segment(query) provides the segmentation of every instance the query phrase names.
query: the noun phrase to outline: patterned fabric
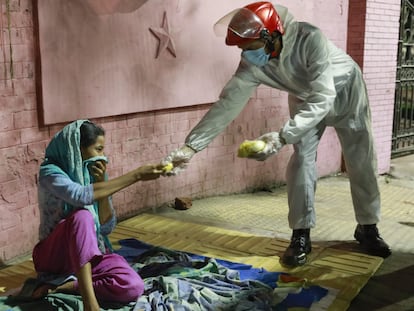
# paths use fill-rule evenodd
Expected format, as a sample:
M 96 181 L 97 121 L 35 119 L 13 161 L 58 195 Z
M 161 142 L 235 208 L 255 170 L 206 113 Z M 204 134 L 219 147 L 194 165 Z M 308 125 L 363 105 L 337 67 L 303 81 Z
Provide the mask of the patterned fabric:
M 131 238 L 118 241 L 121 248 L 115 252 L 127 260 L 134 270 L 141 275 L 145 285 L 145 292 L 133 303 L 126 305 L 102 302 L 101 308 L 105 310 L 132 311 L 210 311 L 214 310 L 227 311 L 274 311 L 327 310 L 335 297 L 336 293 L 321 287 L 309 284 L 306 279 L 298 278 L 283 272 L 269 272 L 264 269 L 259 269 L 245 264 L 221 260 L 151 245 Z M 0 297 L 0 311 L 18 311 L 31 310 L 35 311 L 54 310 L 83 311 L 83 307 L 80 296 L 60 293 L 49 294 L 45 299 L 20 304 L 16 304 L 12 297 Z M 332 299 L 324 303 L 322 308 L 317 307 L 327 298 Z
M 72 181 L 84 187 L 84 191 L 89 190 L 93 196 L 92 187 L 90 186 L 93 181 L 93 177 L 89 174 L 88 165 L 93 162 L 99 160 L 109 162 L 105 156 L 93 157 L 83 162 L 80 147 L 80 126 L 88 120 L 77 120 L 67 125 L 53 137 L 46 149 L 45 159 L 40 168 L 39 176 L 39 180 L 52 176 L 60 175 L 63 177 L 68 177 Z M 39 235 L 40 239 L 44 239 L 52 231 L 59 221 L 69 215 L 73 210 L 81 208 L 88 209 L 94 217 L 99 247 L 103 254 L 112 249 L 110 242 L 106 235 L 102 235 L 98 212 L 99 208 L 98 203 L 91 200 L 86 204 L 74 203 L 70 204 L 49 191 L 44 187 L 39 187 L 38 193 L 39 197 L 40 220 Z
M 328 290 L 319 286 L 310 284 L 306 279 L 298 278 L 283 272 L 269 272 L 262 268 L 255 268 L 246 264 L 211 258 L 203 256 L 151 245 L 132 238 L 118 241 L 121 247 L 117 252 L 128 260 L 132 266 L 143 279 L 145 284 L 144 294 L 138 298 L 134 311 L 165 311 L 169 310 L 192 311 L 196 310 L 203 311 L 217 310 L 226 311 L 269 311 L 312 310 L 312 306 L 321 302 L 328 294 Z

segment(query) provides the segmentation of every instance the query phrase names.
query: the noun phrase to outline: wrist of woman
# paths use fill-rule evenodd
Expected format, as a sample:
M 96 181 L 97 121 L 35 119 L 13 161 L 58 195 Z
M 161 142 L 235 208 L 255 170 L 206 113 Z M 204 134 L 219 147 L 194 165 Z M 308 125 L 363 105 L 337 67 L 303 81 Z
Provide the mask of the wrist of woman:
M 137 170 L 134 175 L 135 182 L 139 181 L 143 178 L 142 177 L 139 171 Z

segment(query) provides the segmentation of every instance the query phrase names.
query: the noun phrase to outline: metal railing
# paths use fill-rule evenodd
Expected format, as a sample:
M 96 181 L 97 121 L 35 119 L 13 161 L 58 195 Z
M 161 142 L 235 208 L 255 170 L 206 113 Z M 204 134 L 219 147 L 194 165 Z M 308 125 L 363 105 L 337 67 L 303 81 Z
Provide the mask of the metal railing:
M 398 49 L 397 71 L 396 80 L 395 100 L 392 142 L 392 157 L 402 156 L 406 154 L 414 153 L 414 0 L 402 0 L 401 5 L 400 30 Z

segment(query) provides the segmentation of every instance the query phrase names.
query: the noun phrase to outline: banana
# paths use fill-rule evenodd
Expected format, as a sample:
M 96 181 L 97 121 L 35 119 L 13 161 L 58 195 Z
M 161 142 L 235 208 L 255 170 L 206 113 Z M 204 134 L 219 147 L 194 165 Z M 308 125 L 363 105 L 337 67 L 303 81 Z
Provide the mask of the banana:
M 245 140 L 244 142 L 240 144 L 238 151 L 238 157 L 244 158 L 252 155 L 261 151 L 265 148 L 266 144 L 264 141 L 260 140 Z
M 165 165 L 164 165 L 162 169 L 163 172 L 166 173 L 170 172 L 173 168 L 174 168 L 173 163 L 169 163 Z

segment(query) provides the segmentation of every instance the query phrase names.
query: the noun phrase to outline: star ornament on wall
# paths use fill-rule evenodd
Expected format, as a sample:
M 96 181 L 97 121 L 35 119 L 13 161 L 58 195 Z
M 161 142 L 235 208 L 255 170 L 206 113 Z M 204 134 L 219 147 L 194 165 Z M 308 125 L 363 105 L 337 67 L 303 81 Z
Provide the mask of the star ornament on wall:
M 153 34 L 159 40 L 159 44 L 156 55 L 156 59 L 164 50 L 168 50 L 174 57 L 176 57 L 176 53 L 175 46 L 174 42 L 170 33 L 170 27 L 168 21 L 166 12 L 164 12 L 162 26 L 161 28 L 151 27 L 149 29 Z

